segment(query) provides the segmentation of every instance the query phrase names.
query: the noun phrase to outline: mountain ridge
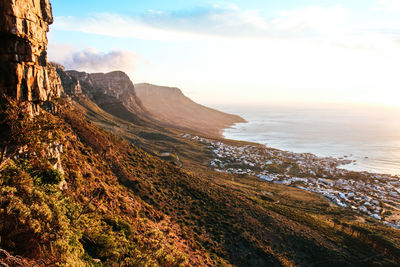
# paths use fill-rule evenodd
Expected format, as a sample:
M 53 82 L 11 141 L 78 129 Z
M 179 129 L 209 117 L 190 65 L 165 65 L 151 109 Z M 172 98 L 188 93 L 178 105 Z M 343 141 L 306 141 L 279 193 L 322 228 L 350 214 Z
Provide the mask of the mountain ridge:
M 129 116 L 137 121 L 144 120 L 149 120 L 162 125 L 179 129 L 200 132 L 207 135 L 216 136 L 222 136 L 222 130 L 229 127 L 238 122 L 246 122 L 239 116 L 225 113 L 202 105 L 195 102 L 183 94 L 179 88 L 173 87 L 158 86 L 146 83 L 142 83 L 134 85 L 127 74 L 122 71 L 114 71 L 106 73 L 87 73 L 82 71 L 66 70 L 60 65 L 56 65 L 58 74 L 61 78 L 65 93 L 72 97 L 87 96 L 104 109 L 113 114 L 128 119 Z M 120 102 L 132 114 L 130 115 L 125 111 L 121 109 Z
M 213 136 L 222 136 L 222 130 L 240 122 L 245 122 L 245 120 L 239 116 L 225 113 L 212 108 L 210 108 L 195 102 L 183 94 L 182 90 L 176 87 L 170 87 L 155 85 L 148 83 L 140 83 L 135 85 L 136 94 L 146 108 L 159 123 L 183 129 L 188 129 L 200 132 Z

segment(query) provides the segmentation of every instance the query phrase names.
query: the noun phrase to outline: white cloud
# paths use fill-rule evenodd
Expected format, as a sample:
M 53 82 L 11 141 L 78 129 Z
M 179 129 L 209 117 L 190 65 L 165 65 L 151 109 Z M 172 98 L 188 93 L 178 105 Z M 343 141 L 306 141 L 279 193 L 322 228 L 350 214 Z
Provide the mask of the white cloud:
M 123 16 L 119 14 L 99 14 L 88 18 L 68 17 L 57 17 L 53 29 L 76 31 L 98 34 L 109 36 L 153 40 L 177 40 L 198 39 L 206 37 L 240 37 L 269 38 L 278 35 L 319 33 L 320 34 L 337 26 L 338 23 L 347 19 L 349 11 L 340 6 L 326 7 L 313 6 L 299 9 L 286 11 L 278 13 L 278 17 L 274 19 L 269 19 L 263 16 L 259 10 L 243 10 L 234 5 L 215 5 L 211 8 L 167 13 L 163 11 L 151 10 L 141 16 L 135 17 Z
M 49 42 L 48 49 L 48 60 L 51 61 L 56 62 L 60 64 L 63 64 L 67 58 L 72 57 L 70 56 L 74 53 L 78 51 L 77 50 L 73 45 L 69 44 L 56 44 L 52 42 Z
M 61 17 L 57 18 L 53 29 L 75 31 L 114 37 L 150 40 L 162 40 L 177 41 L 192 40 L 201 41 L 213 39 L 232 39 L 237 40 L 244 39 L 267 40 L 284 38 L 288 39 L 307 39 L 313 42 L 320 42 L 334 46 L 346 47 L 350 49 L 366 49 L 380 53 L 397 56 L 399 33 L 389 34 L 385 30 L 393 31 L 383 25 L 376 25 L 376 29 L 372 29 L 360 31 L 352 22 L 350 10 L 338 5 L 328 7 L 320 6 L 311 6 L 278 12 L 274 18 L 266 18 L 259 10 L 242 10 L 237 6 L 224 3 L 207 8 L 186 11 L 170 12 L 151 10 L 141 16 L 133 17 L 124 16 L 117 14 L 99 14 L 88 18 L 68 17 Z M 379 0 L 383 3 L 400 3 L 400 0 Z
M 74 53 L 71 58 L 71 59 L 65 62 L 66 68 L 71 69 L 84 70 L 90 72 L 106 72 L 116 70 L 133 71 L 136 67 L 136 63 L 138 60 L 138 56 L 129 51 L 112 51 L 107 53 L 103 53 L 92 49 L 87 49 Z
M 74 31 L 93 34 L 96 34 L 113 37 L 128 38 L 151 40 L 180 40 L 198 38 L 195 34 L 189 34 L 191 33 L 184 34 L 172 29 L 164 29 L 154 26 L 145 23 L 138 18 L 125 17 L 118 14 L 98 14 L 88 18 L 70 17 L 57 17 L 52 28 L 54 30 Z M 151 12 L 154 14 L 161 15 L 157 12 Z
M 49 60 L 57 62 L 65 66 L 66 69 L 80 70 L 88 72 L 106 72 L 119 70 L 131 73 L 135 70 L 138 63 L 144 63 L 149 64 L 144 58 L 130 51 L 111 51 L 105 53 L 92 48 L 88 48 L 83 50 L 75 50 L 72 46 L 58 45 L 53 45 L 49 47 Z

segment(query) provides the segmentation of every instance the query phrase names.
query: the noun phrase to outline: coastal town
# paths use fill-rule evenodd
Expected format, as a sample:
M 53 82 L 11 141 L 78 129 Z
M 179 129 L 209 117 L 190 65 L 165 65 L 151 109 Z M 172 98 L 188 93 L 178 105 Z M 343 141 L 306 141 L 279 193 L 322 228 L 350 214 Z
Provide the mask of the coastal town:
M 341 169 L 340 166 L 356 163 L 345 156 L 340 158 L 326 157 L 321 157 L 308 153 L 296 153 L 270 148 L 260 144 L 244 145 L 234 145 L 184 133 L 183 137 L 197 141 L 207 146 L 213 153 L 214 157 L 210 162 L 210 166 L 217 171 L 241 175 L 249 175 L 259 177 L 267 182 L 296 187 L 300 189 L 320 194 L 336 205 L 365 214 L 390 226 L 400 229 L 400 177 L 386 174 L 378 174 L 366 172 L 357 172 Z

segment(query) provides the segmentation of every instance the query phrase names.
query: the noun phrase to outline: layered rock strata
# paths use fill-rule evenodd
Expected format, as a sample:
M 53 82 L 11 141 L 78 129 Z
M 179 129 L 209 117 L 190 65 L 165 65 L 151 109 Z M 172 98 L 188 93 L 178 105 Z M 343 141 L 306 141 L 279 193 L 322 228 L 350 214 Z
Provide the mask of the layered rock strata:
M 46 101 L 61 95 L 62 91 L 62 87 L 54 66 L 49 66 L 47 62 L 47 33 L 49 30 L 49 25 L 53 23 L 52 8 L 49 0 L 5 0 L 0 2 L 0 93 L 8 95 L 21 101 L 28 101 L 34 103 Z

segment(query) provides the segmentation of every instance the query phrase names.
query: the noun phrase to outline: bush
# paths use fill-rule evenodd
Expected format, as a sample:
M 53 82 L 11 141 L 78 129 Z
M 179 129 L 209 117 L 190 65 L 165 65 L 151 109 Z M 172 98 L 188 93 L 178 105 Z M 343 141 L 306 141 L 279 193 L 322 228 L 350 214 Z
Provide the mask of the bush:
M 56 169 L 50 168 L 49 169 L 43 170 L 40 176 L 41 180 L 42 183 L 45 184 L 57 185 L 58 184 L 62 181 L 63 181 L 64 177 L 62 173 Z

